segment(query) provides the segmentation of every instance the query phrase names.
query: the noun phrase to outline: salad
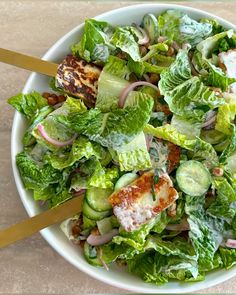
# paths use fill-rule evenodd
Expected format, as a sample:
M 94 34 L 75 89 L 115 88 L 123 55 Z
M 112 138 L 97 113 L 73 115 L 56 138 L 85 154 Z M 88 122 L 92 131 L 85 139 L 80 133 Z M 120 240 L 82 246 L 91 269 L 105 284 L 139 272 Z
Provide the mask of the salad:
M 186 282 L 204 280 L 206 273 L 218 268 L 230 269 L 236 262 L 236 133 L 235 129 L 236 101 L 236 35 L 233 30 L 228 30 L 213 19 L 194 20 L 180 11 L 169 10 L 159 15 L 145 14 L 140 24 L 130 24 L 116 27 L 106 22 L 93 19 L 86 19 L 82 37 L 78 43 L 73 45 L 70 54 L 59 64 L 57 76 L 50 81 L 52 92 L 19 94 L 7 101 L 27 118 L 28 126 L 23 138 L 23 151 L 16 156 L 16 162 L 25 188 L 33 191 L 33 198 L 52 208 L 74 197 L 83 197 L 82 212 L 61 223 L 61 228 L 69 239 L 83 249 L 86 260 L 92 265 L 108 269 L 112 263 L 118 263 L 147 282 L 158 284 L 174 279 Z

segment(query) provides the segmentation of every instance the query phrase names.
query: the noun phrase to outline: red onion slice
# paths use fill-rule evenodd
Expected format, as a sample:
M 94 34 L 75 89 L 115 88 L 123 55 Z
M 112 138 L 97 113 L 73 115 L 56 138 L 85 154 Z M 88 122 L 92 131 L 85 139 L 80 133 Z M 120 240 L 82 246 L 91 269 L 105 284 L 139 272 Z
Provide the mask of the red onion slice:
M 145 134 L 146 145 L 148 150 L 150 149 L 153 138 L 153 136 L 148 134 Z
M 98 246 L 109 242 L 110 241 L 111 241 L 114 236 L 118 235 L 119 231 L 118 229 L 112 229 L 111 231 L 106 234 L 102 235 L 96 235 L 90 234 L 88 238 L 87 237 L 87 241 L 90 245 L 94 246 Z
M 189 223 L 188 223 L 187 219 L 183 220 L 181 223 L 177 224 L 168 224 L 166 227 L 167 230 L 174 231 L 186 231 L 190 229 L 189 227 Z
M 77 134 L 73 134 L 75 135 L 70 139 L 66 141 L 62 142 L 52 138 L 47 134 L 45 130 L 43 125 L 40 124 L 39 123 L 37 127 L 39 132 L 44 139 L 50 143 L 58 147 L 63 147 L 69 145 L 71 145 L 77 136 Z
M 226 247 L 232 248 L 236 249 L 236 240 L 232 239 L 227 239 L 226 243 L 225 244 Z
M 204 128 L 206 128 L 215 122 L 216 118 L 216 112 L 214 111 L 210 111 L 207 115 L 205 121 L 202 126 Z
M 122 108 L 124 107 L 125 101 L 129 93 L 130 92 L 135 88 L 139 86 L 147 86 L 151 87 L 157 91 L 158 91 L 158 87 L 149 82 L 143 81 L 137 81 L 139 82 L 135 82 L 129 85 L 121 92 L 118 103 L 119 107 Z

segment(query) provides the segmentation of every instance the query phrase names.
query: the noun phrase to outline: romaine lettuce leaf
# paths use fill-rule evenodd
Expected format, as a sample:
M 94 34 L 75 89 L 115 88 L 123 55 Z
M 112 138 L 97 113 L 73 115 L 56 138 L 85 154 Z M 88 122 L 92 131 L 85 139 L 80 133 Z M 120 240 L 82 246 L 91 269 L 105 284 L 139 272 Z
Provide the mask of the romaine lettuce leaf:
M 236 200 L 236 195 L 234 190 L 226 178 L 220 177 L 215 177 L 213 180 L 213 186 L 216 190 L 217 195 L 215 200 L 211 203 L 210 207 L 207 209 L 207 213 L 215 217 L 221 218 L 227 220 L 234 217 L 234 216 L 236 212 L 236 203 L 234 204 Z
M 202 55 L 202 58 L 206 60 L 212 57 L 212 54 L 219 44 L 221 39 L 225 38 L 227 35 L 230 39 L 233 35 L 233 30 L 228 30 L 209 37 L 199 43 L 196 48 Z
M 172 63 L 170 67 L 161 73 L 161 79 L 158 84 L 160 91 L 162 95 L 165 95 L 181 84 L 188 80 L 192 77 L 191 72 L 191 66 L 188 57 L 188 51 L 186 50 L 180 50 L 176 57 L 176 61 Z
M 109 43 L 109 34 L 106 34 L 105 30 L 111 30 L 110 26 L 107 22 L 99 21 L 92 19 L 85 20 L 84 31 L 80 42 L 72 46 L 72 53 L 77 56 L 79 56 L 84 59 L 88 62 L 96 60 L 101 61 L 106 61 L 109 55 L 109 49 L 111 46 Z
M 175 10 L 168 10 L 158 17 L 158 21 L 160 33 L 161 36 L 167 36 L 171 40 L 176 41 L 180 43 L 188 43 L 193 46 L 195 46 L 200 42 L 211 34 L 212 30 L 212 25 L 209 23 L 202 23 L 192 19 L 187 15 L 179 11 Z
M 140 61 L 141 58 L 138 44 L 135 40 L 135 39 L 128 29 L 119 27 L 117 27 L 112 37 L 111 42 L 115 47 L 120 49 L 124 52 L 125 52 L 135 61 Z
M 223 262 L 223 266 L 227 269 L 229 269 L 236 264 L 236 249 L 229 249 L 221 247 L 220 246 L 219 250 L 221 258 Z
M 236 82 L 236 78 L 231 78 L 227 77 L 223 71 L 219 68 L 210 63 L 209 64 L 209 69 L 210 67 L 209 73 L 206 80 L 207 85 L 214 86 L 212 87 L 217 87 L 221 88 L 222 91 L 226 91 L 228 89 L 229 85 Z
M 33 137 L 32 132 L 36 126 L 52 112 L 53 112 L 54 109 L 50 106 L 46 106 L 40 109 L 35 117 L 31 119 L 31 124 L 27 129 L 23 137 L 23 142 L 24 146 L 29 146 L 33 144 L 36 140 L 34 136 Z
M 173 238 L 171 241 L 165 240 L 164 240 L 160 237 L 158 235 L 154 235 L 149 237 L 148 237 L 144 247 L 145 251 L 149 249 L 153 249 L 158 252 L 162 255 L 167 256 L 177 256 L 184 259 L 189 259 L 197 261 L 197 256 L 193 247 L 192 244 L 185 240 L 184 238 L 178 237 Z
M 203 271 L 210 268 L 214 268 L 214 256 L 217 250 L 223 239 L 224 227 L 224 222 L 220 219 L 215 218 L 207 215 L 204 209 L 205 196 L 198 197 L 194 197 L 186 196 L 186 201 L 185 210 L 188 217 L 188 222 L 190 227 L 189 236 L 190 239 L 199 258 L 198 260 L 200 269 Z
M 143 132 L 141 132 L 141 133 L 128 143 L 124 145 L 117 149 L 116 148 L 117 159 L 120 166 L 121 171 L 130 171 L 141 170 L 145 170 L 152 167 L 150 156 L 147 149 L 145 137 Z
M 84 158 L 84 159 L 88 159 L 93 156 L 94 156 L 99 159 L 101 158 L 101 150 L 102 148 L 97 144 L 90 141 L 85 137 L 79 137 L 79 138 L 75 140 L 69 152 L 64 151 L 58 154 L 59 153 L 53 153 L 47 156 L 47 161 L 56 169 L 62 170 L 63 169 L 74 164 L 75 162 L 80 160 Z
M 193 122 L 190 120 L 186 120 L 183 118 L 179 116 L 173 115 L 171 121 L 171 126 L 172 126 L 180 133 L 186 136 L 187 139 L 195 139 L 195 138 L 200 136 L 200 134 L 202 126 L 199 122 Z
M 72 196 L 68 190 L 69 189 L 65 188 L 63 190 L 53 195 L 52 195 L 50 199 L 48 199 L 49 208 L 53 208 L 63 203 L 71 198 L 72 198 Z
M 47 99 L 41 96 L 42 95 L 35 91 L 28 94 L 25 94 L 21 93 L 8 99 L 8 103 L 25 116 L 26 116 L 27 119 L 31 119 L 37 116 L 40 109 L 43 107 L 48 105 L 47 100 Z
M 118 104 L 119 97 L 121 93 L 129 84 L 129 83 L 126 79 L 130 73 L 125 61 L 114 56 L 110 56 L 108 60 L 99 77 L 98 84 L 98 92 L 96 102 L 96 107 L 104 111 L 108 111 L 112 109 L 117 108 Z
M 145 124 L 149 121 L 151 112 L 153 107 L 153 98 L 149 95 L 137 91 L 134 96 L 135 105 L 129 106 L 122 109 L 115 109 L 114 111 L 107 113 L 103 113 L 98 109 L 91 109 L 88 111 L 83 113 L 79 112 L 73 113 L 66 116 L 61 115 L 57 117 L 57 120 L 63 124 L 69 129 L 80 134 L 86 135 L 91 140 L 97 142 L 106 147 L 110 147 L 114 149 L 118 148 L 127 143 L 142 131 Z
M 102 188 L 113 188 L 115 182 L 119 177 L 119 171 L 118 167 L 114 166 L 110 168 L 103 168 L 99 161 L 95 161 L 96 165 L 91 177 L 88 181 L 88 185 L 91 186 Z
M 74 136 L 74 134 L 73 130 L 68 129 L 67 127 L 57 121 L 56 118 L 58 115 L 62 115 L 66 116 L 70 113 L 71 114 L 75 112 L 76 113 L 82 113 L 86 111 L 86 108 L 82 100 L 73 98 L 68 96 L 66 100 L 61 107 L 55 110 L 48 115 L 45 119 L 41 121 L 41 124 L 48 135 L 53 138 L 60 141 L 65 141 L 69 139 Z M 42 137 L 37 128 L 36 124 L 33 130 L 32 134 L 36 139 L 39 143 L 45 146 L 49 149 L 53 151 L 60 149 L 56 146 L 48 142 Z
M 27 154 L 24 152 L 20 152 L 16 157 L 16 163 L 20 173 L 22 179 L 26 189 L 44 189 L 50 185 L 51 184 L 58 183 L 61 179 L 61 173 L 50 165 L 48 164 L 43 164 L 42 162 L 38 162 L 36 161 Z
M 232 102 L 231 103 L 227 103 L 219 107 L 216 119 L 216 124 L 215 129 L 225 134 L 230 135 L 232 134 L 232 124 L 231 124 L 235 117 L 236 113 L 236 103 Z
M 170 279 L 175 279 L 183 281 L 198 281 L 204 279 L 204 277 L 198 274 L 197 264 L 195 260 L 184 259 L 174 256 L 165 256 L 161 255 L 157 252 L 150 251 L 152 252 L 147 252 L 137 255 L 132 259 L 128 260 L 128 268 L 130 272 L 138 275 L 146 282 L 158 284 L 166 283 Z

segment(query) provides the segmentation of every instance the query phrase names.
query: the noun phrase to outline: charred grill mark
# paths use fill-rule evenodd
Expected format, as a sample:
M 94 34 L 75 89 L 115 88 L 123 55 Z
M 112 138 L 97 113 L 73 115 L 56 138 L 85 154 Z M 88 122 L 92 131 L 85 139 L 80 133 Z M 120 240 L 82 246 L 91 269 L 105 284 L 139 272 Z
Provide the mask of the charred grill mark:
M 88 63 L 83 60 L 79 59 L 72 55 L 68 55 L 59 66 L 57 72 L 56 81 L 58 86 L 64 89 L 64 91 L 72 95 L 73 96 L 78 97 L 84 100 L 85 104 L 90 107 L 93 107 L 95 104 L 97 92 L 98 83 L 98 79 L 101 71 L 98 67 L 93 64 Z

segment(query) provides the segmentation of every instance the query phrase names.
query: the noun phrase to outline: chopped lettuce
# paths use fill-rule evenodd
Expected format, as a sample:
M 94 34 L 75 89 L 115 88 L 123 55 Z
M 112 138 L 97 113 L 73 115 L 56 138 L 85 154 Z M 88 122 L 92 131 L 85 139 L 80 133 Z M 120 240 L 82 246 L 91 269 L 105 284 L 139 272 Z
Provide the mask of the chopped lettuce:
M 8 103 L 13 106 L 16 110 L 23 114 L 26 118 L 31 120 L 33 118 L 37 116 L 40 109 L 48 105 L 47 100 L 39 93 L 35 91 L 28 94 L 25 94 L 21 93 L 8 99 Z
M 101 158 L 101 150 L 100 146 L 94 143 L 90 142 L 87 138 L 83 137 L 79 137 L 79 138 L 75 140 L 70 151 L 69 152 L 63 151 L 63 153 L 53 153 L 47 157 L 47 159 L 54 168 L 60 170 L 72 165 L 77 161 L 81 160 L 82 159 L 88 159 L 93 156 L 98 157 L 96 158 Z
M 205 86 L 199 77 L 192 77 L 191 72 L 191 68 L 190 63 L 188 57 L 188 52 L 185 50 L 181 50 L 178 54 L 174 63 L 166 70 L 161 74 L 161 79 L 159 83 L 159 87 L 161 92 L 164 96 L 165 101 L 168 103 L 170 109 L 174 114 L 182 117 L 187 119 L 191 118 L 195 118 L 195 120 L 202 121 L 204 118 L 205 114 L 209 109 L 213 109 L 220 105 L 224 103 L 223 99 L 216 96 L 214 92 L 210 90 L 207 86 Z
M 48 135 L 52 138 L 63 142 L 68 140 L 74 136 L 74 132 L 66 127 L 62 124 L 57 121 L 56 118 L 58 115 L 62 115 L 67 116 L 70 112 L 70 114 L 76 112 L 82 113 L 86 111 L 86 108 L 84 104 L 80 99 L 76 99 L 71 97 L 67 97 L 67 99 L 63 105 L 59 108 L 50 113 L 47 117 L 43 119 L 40 123 L 44 128 L 44 129 Z M 52 151 L 61 149 L 54 145 L 53 145 L 45 140 L 42 136 L 38 130 L 37 125 L 37 124 L 33 125 L 35 126 L 32 131 L 32 135 L 35 137 L 38 142 L 45 146 Z
M 172 119 L 171 120 L 171 126 L 172 126 L 180 133 L 186 136 L 188 140 L 189 139 L 195 139 L 195 138 L 200 136 L 201 128 L 201 124 L 198 122 L 191 122 L 190 120 L 186 120 L 183 118 L 179 116 L 173 115 Z
M 109 35 L 105 31 L 111 30 L 110 26 L 107 22 L 99 21 L 92 19 L 86 19 L 84 27 L 84 32 L 80 41 L 80 42 L 72 46 L 72 50 L 73 54 L 80 57 L 84 59 L 88 62 L 96 60 L 102 61 L 106 61 L 109 56 L 109 49 L 112 47 L 109 43 Z
M 236 195 L 234 190 L 226 178 L 220 177 L 215 177 L 213 181 L 213 186 L 216 190 L 216 194 L 217 194 L 215 199 L 207 210 L 207 213 L 213 216 L 227 220 L 234 217 L 236 213 Z
M 230 39 L 233 35 L 233 30 L 228 30 L 209 37 L 199 43 L 196 48 L 202 54 L 202 58 L 204 59 L 208 59 L 212 57 L 212 53 L 216 50 L 217 46 L 219 46 L 220 40 L 224 39 L 227 35 Z
M 220 254 L 223 264 L 223 266 L 227 269 L 229 269 L 236 264 L 236 249 L 229 249 L 221 247 L 219 249 Z
M 185 210 L 188 217 L 188 222 L 190 227 L 189 236 L 190 239 L 199 258 L 198 259 L 200 269 L 203 271 L 210 268 L 214 268 L 214 256 L 217 250 L 223 239 L 224 227 L 224 222 L 220 219 L 214 218 L 206 214 L 204 208 L 205 196 L 198 197 L 194 197 L 186 196 L 186 201 Z
M 236 82 L 236 78 L 231 78 L 227 77 L 223 71 L 219 68 L 210 63 L 209 64 L 210 69 L 206 81 L 207 85 L 210 85 L 214 87 L 218 87 L 222 89 L 222 91 L 226 91 L 231 84 Z
M 117 159 L 120 166 L 121 171 L 146 170 L 152 167 L 151 162 L 150 156 L 147 149 L 145 137 L 142 131 L 141 133 L 128 143 L 117 149 L 116 148 Z
M 230 135 L 232 134 L 232 124 L 231 124 L 235 117 L 236 113 L 236 103 L 232 102 L 233 103 L 228 103 L 223 105 L 218 108 L 218 111 L 216 119 L 216 124 L 215 129 L 225 134 Z
M 140 55 L 138 43 L 136 41 L 134 37 L 130 32 L 129 30 L 125 28 L 117 27 L 112 37 L 111 42 L 116 48 L 118 48 L 129 55 L 134 61 L 140 61 L 141 57 Z
M 113 188 L 115 181 L 118 179 L 119 175 L 119 171 L 118 167 L 114 166 L 111 168 L 103 168 L 99 161 L 96 161 L 96 165 L 92 175 L 88 182 L 88 185 L 100 188 Z
M 61 178 L 61 173 L 50 165 L 51 164 L 47 164 L 40 162 L 36 161 L 32 158 L 25 152 L 20 152 L 16 157 L 16 163 L 18 168 L 20 172 L 21 177 L 26 188 L 29 189 L 39 189 L 37 188 L 43 189 L 47 187 L 51 184 L 53 184 L 59 182 Z
M 112 109 L 117 108 L 119 98 L 123 89 L 127 87 L 129 83 L 126 79 L 129 74 L 129 70 L 127 66 L 125 61 L 114 56 L 110 56 L 107 62 L 100 75 L 98 82 L 98 92 L 96 102 L 96 107 L 104 111 L 108 111 Z
M 212 25 L 209 23 L 198 22 L 192 19 L 187 15 L 179 11 L 173 10 L 168 10 L 158 17 L 158 23 L 161 36 L 167 36 L 171 40 L 176 41 L 180 43 L 188 43 L 194 47 L 200 42 L 211 34 L 212 30 Z
M 116 149 L 127 143 L 143 130 L 144 124 L 148 122 L 149 120 L 153 105 L 153 98 L 146 94 L 137 91 L 133 99 L 136 101 L 136 105 L 128 106 L 123 109 L 116 109 L 108 113 L 103 113 L 98 109 L 91 109 L 88 111 L 83 113 L 79 112 L 73 113 L 65 116 L 61 115 L 57 117 L 58 121 L 65 125 L 68 129 L 81 134 L 86 135 L 89 139 L 99 143 L 103 146 Z

